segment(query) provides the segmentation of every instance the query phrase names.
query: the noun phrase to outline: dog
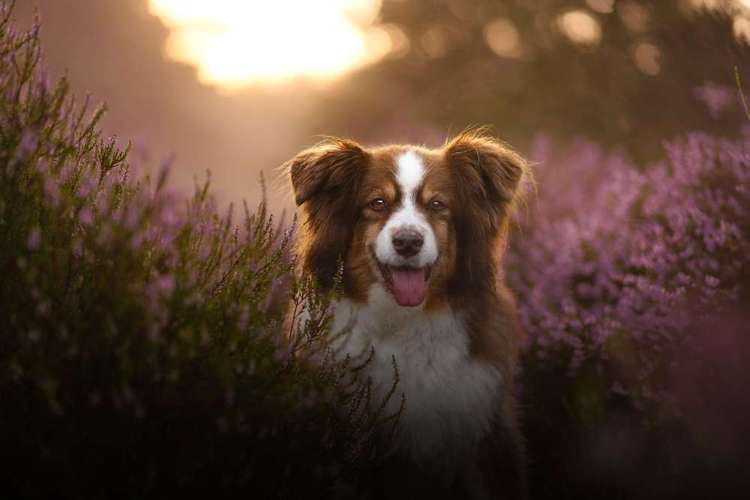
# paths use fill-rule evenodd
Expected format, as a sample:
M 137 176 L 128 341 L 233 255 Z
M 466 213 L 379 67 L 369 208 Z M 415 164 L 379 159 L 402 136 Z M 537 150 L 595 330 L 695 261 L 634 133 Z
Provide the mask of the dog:
M 333 331 L 348 331 L 335 340 L 337 356 L 357 356 L 372 352 L 363 374 L 370 379 L 374 394 L 385 399 L 398 379 L 396 393 L 402 393 L 404 404 L 398 417 L 393 467 L 385 466 L 376 498 L 414 498 L 428 494 L 434 498 L 526 498 L 525 458 L 514 393 L 514 382 L 521 334 L 514 301 L 503 281 L 500 265 L 508 236 L 509 219 L 529 172 L 528 164 L 518 153 L 479 130 L 462 133 L 435 150 L 406 144 L 366 148 L 350 140 L 332 138 L 302 152 L 286 163 L 301 221 L 298 239 L 298 265 L 303 273 L 311 273 L 320 288 L 330 290 L 342 263 L 341 296 L 333 306 Z M 399 412 L 402 398 L 390 397 L 385 405 L 389 411 Z

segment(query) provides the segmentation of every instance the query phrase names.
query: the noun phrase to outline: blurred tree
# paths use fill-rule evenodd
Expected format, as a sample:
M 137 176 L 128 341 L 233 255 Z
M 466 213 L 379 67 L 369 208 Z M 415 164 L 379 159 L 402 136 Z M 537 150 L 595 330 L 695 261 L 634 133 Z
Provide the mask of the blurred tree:
M 640 161 L 655 158 L 663 139 L 687 130 L 706 129 L 721 133 L 732 132 L 743 117 L 736 103 L 733 65 L 749 73 L 747 39 L 739 32 L 750 33 L 750 10 L 740 0 L 678 0 L 656 1 L 634 0 L 384 0 L 381 20 L 404 34 L 409 47 L 337 84 L 322 100 L 314 128 L 371 141 L 401 140 L 433 142 L 472 123 L 494 125 L 497 134 L 524 149 L 539 131 L 561 139 L 583 135 L 609 146 L 618 145 Z

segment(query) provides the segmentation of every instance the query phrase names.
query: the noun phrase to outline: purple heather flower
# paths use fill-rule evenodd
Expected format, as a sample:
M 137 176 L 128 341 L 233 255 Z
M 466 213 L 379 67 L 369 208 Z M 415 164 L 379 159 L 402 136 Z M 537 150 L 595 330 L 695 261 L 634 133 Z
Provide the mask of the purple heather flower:
M 40 245 L 41 241 L 41 235 L 39 227 L 33 227 L 29 233 L 27 241 L 27 245 L 28 249 L 34 251 L 38 249 Z
M 712 288 L 718 287 L 720 283 L 719 279 L 715 277 L 710 275 L 706 275 L 704 279 L 707 286 L 711 287 Z
M 94 215 L 92 210 L 88 207 L 83 207 L 79 214 L 79 219 L 82 225 L 89 226 L 93 223 L 94 219 Z
M 161 294 L 165 296 L 169 296 L 174 292 L 175 286 L 176 281 L 173 275 L 165 274 L 158 277 L 155 282 L 155 289 Z
M 81 182 L 78 189 L 78 194 L 81 198 L 85 198 L 95 191 L 97 184 L 93 177 L 89 177 Z
M 134 204 L 130 204 L 127 208 L 125 219 L 125 225 L 127 229 L 132 231 L 135 230 L 139 221 L 139 217 L 140 215 L 138 210 Z
M 735 102 L 736 94 L 736 90 L 730 87 L 711 82 L 707 82 L 700 86 L 695 88 L 693 92 L 696 98 L 705 104 L 712 118 L 718 119 L 722 112 Z
M 39 138 L 37 132 L 28 128 L 23 130 L 17 149 L 17 156 L 19 160 L 24 160 L 30 156 L 38 147 L 38 142 Z
M 568 150 L 556 153 L 546 139 L 537 140 L 530 156 L 537 166 L 538 196 L 532 198 L 528 209 L 517 215 L 518 234 L 514 236 L 507 255 L 508 280 L 518 295 L 521 320 L 528 335 L 528 349 L 536 349 L 539 356 L 548 357 L 557 345 L 572 348 L 568 366 L 574 373 L 585 360 L 605 364 L 604 342 L 617 332 L 637 349 L 644 374 L 660 363 L 666 350 L 682 341 L 680 334 L 696 314 L 704 314 L 687 301 L 694 297 L 707 306 L 721 296 L 715 292 L 721 288 L 728 297 L 731 283 L 724 278 L 738 273 L 730 271 L 750 266 L 750 243 L 740 228 L 747 226 L 750 213 L 750 130 L 746 130 L 738 141 L 720 140 L 701 133 L 665 144 L 666 160 L 641 169 L 615 155 L 607 155 L 597 147 L 580 141 Z M 641 388 L 620 380 L 623 391 L 644 393 Z M 663 394 L 655 387 L 650 387 L 651 395 Z
M 44 177 L 44 190 L 48 201 L 53 208 L 55 208 L 59 206 L 61 202 L 61 195 L 59 187 L 58 181 L 49 176 Z

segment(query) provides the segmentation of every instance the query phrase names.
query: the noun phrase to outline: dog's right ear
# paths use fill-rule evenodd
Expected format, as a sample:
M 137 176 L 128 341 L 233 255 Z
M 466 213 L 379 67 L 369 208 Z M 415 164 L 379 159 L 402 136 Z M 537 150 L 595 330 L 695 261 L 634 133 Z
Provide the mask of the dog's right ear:
M 331 286 L 338 269 L 339 262 L 346 257 L 352 237 L 357 218 L 356 202 L 360 184 L 370 154 L 351 140 L 331 139 L 300 153 L 284 165 L 290 172 L 296 204 L 301 206 L 300 214 L 302 223 L 298 240 L 298 253 L 303 269 L 313 273 L 320 285 L 325 289 Z
M 286 163 L 291 179 L 295 197 L 295 201 L 298 206 L 303 204 L 320 194 L 333 194 L 354 184 L 361 173 L 362 165 L 368 155 L 359 145 L 352 141 L 334 138 L 325 141 L 300 153 Z

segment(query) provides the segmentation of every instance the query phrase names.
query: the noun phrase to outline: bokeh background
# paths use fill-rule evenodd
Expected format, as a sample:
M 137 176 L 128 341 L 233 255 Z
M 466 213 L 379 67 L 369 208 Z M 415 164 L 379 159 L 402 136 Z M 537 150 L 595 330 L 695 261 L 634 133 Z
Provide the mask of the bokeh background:
M 439 145 L 447 136 L 471 125 L 491 125 L 499 136 L 526 152 L 539 133 L 561 141 L 580 136 L 619 150 L 641 163 L 659 156 L 663 139 L 688 130 L 732 131 L 743 117 L 737 98 L 733 67 L 748 73 L 746 42 L 750 36 L 750 2 L 739 0 L 504 0 L 339 0 L 304 2 L 133 0 L 21 0 L 15 16 L 28 26 L 37 12 L 43 23 L 42 40 L 51 77 L 67 72 L 77 94 L 91 93 L 94 100 L 108 103 L 105 131 L 133 141 L 136 152 L 153 165 L 174 157 L 173 185 L 185 191 L 210 168 L 216 193 L 223 202 L 258 199 L 260 171 L 273 180 L 278 165 L 323 134 L 348 136 L 365 143 L 412 142 Z M 290 207 L 289 197 L 273 190 L 269 199 L 274 210 Z
M 0 484 L 10 484 L 10 497 L 149 497 L 233 489 L 261 497 L 323 497 L 343 479 L 368 485 L 370 471 L 362 461 L 385 420 L 362 411 L 362 387 L 339 387 L 336 367 L 308 371 L 280 324 L 288 302 L 307 303 L 317 295 L 311 283 L 292 278 L 293 228 L 259 209 L 231 219 L 222 209 L 245 198 L 253 207 L 261 198 L 261 173 L 269 180 L 268 201 L 274 214 L 292 206 L 276 167 L 323 135 L 347 136 L 364 143 L 415 142 L 435 146 L 469 125 L 486 125 L 533 160 L 537 182 L 523 209 L 516 211 L 503 267 L 526 334 L 519 383 L 532 498 L 744 498 L 750 489 L 750 340 L 750 111 L 744 101 L 750 87 L 750 0 L 326 0 L 78 0 L 18 0 L 13 15 L 24 28 L 40 16 L 44 57 L 37 58 L 37 32 L 19 32 L 3 20 L 10 3 L 0 0 L 0 317 L 0 395 L 0 462 Z M 74 93 L 108 103 L 109 113 L 101 124 L 77 120 L 64 85 L 55 83 L 66 72 Z M 298 339 L 324 339 L 322 318 L 307 323 Z M 170 184 L 136 175 L 143 170 L 154 172 L 171 163 Z M 184 200 L 209 169 L 214 186 Z M 112 134 L 134 147 L 123 155 L 105 139 Z

